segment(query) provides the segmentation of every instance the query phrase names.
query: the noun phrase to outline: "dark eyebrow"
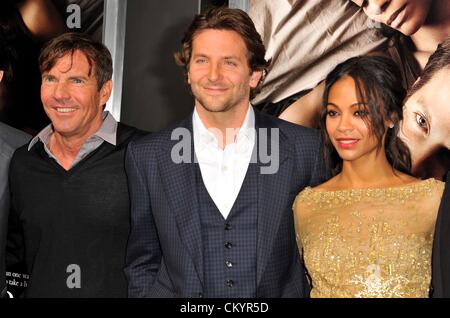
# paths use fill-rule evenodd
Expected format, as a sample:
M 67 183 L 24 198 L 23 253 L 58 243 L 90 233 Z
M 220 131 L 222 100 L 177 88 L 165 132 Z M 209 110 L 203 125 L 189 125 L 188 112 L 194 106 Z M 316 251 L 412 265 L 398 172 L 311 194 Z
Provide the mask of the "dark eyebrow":
M 369 104 L 365 102 L 356 102 L 358 103 L 351 104 L 350 107 L 362 106 L 366 106 Z
M 67 79 L 71 80 L 78 79 L 87 81 L 88 79 L 88 78 L 82 75 L 78 76 L 72 76 Z
M 240 59 L 236 56 L 230 55 L 232 56 L 225 56 L 221 58 L 227 60 L 234 59 L 232 60 L 236 60 Z M 198 53 L 196 54 L 191 57 L 196 58 L 200 57 L 209 58 L 206 54 L 200 53 Z
M 365 106 L 368 104 L 364 102 L 356 102 L 358 103 L 354 103 L 349 106 L 352 107 L 361 106 Z M 333 106 L 339 109 L 341 108 L 337 105 L 333 103 L 329 102 L 328 101 L 327 106 Z

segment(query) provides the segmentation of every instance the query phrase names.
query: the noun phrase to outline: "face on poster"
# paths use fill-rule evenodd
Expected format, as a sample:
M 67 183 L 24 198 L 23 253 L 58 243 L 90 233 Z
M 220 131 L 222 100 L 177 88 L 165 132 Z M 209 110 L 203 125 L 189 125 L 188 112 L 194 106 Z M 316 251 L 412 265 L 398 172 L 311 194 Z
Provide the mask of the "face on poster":
M 297 124 L 318 128 L 319 118 L 323 109 L 322 98 L 324 80 L 334 67 L 354 56 L 367 55 L 384 55 L 392 58 L 398 65 L 404 77 L 405 89 L 410 92 L 415 81 L 420 77 L 436 47 L 450 36 L 450 17 L 443 15 L 450 8 L 448 3 L 436 1 L 408 1 L 404 0 L 382 1 L 369 0 L 352 1 L 346 0 L 332 1 L 279 1 L 275 4 L 270 1 L 250 0 L 248 11 L 256 26 L 267 49 L 266 59 L 273 59 L 260 94 L 253 101 L 257 108 Z M 399 135 L 409 148 L 412 160 L 412 173 L 417 177 L 424 178 L 435 177 L 442 180 L 446 173 L 450 168 L 449 134 L 450 119 L 447 115 L 449 106 L 442 102 L 448 99 L 448 74 L 443 71 L 433 75 L 430 81 L 403 104 L 403 117 L 402 128 Z M 450 70 L 449 58 L 442 57 L 441 66 L 447 66 Z

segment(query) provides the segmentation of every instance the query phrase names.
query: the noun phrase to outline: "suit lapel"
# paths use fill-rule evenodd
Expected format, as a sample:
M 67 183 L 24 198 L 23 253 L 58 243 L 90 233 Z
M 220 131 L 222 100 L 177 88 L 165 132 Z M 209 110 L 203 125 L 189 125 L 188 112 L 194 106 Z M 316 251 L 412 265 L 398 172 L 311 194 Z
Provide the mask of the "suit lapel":
M 255 110 L 255 119 L 257 132 L 258 158 L 258 222 L 257 261 L 257 287 L 260 282 L 270 256 L 274 247 L 274 240 L 277 234 L 281 218 L 283 211 L 279 211 L 288 198 L 290 189 L 292 160 L 287 147 L 284 141 L 286 138 L 279 129 L 279 165 L 278 172 L 271 174 L 262 174 L 260 169 L 263 165 L 260 159 L 261 148 L 266 146 L 260 135 L 261 128 L 266 128 L 269 136 L 267 144 L 270 150 L 265 153 L 271 153 L 271 138 L 273 131 L 270 129 L 278 129 L 278 126 L 267 116 L 263 116 Z
M 266 147 L 258 132 L 260 128 L 266 128 L 269 151 L 264 148 L 264 153 L 272 153 L 270 142 L 273 128 L 278 128 L 274 121 L 255 110 L 256 136 L 257 145 L 255 149 L 257 158 L 258 206 L 257 274 L 257 284 L 259 284 L 274 246 L 274 240 L 277 234 L 283 211 L 278 211 L 288 199 L 290 188 L 293 161 L 285 141 L 286 137 L 279 130 L 279 165 L 278 172 L 274 174 L 262 174 L 260 168 L 267 165 L 262 163 L 260 147 Z M 197 185 L 195 176 L 194 163 L 184 163 L 178 164 L 174 163 L 171 157 L 172 148 L 180 141 L 169 141 L 167 147 L 159 153 L 158 158 L 164 190 L 169 200 L 170 209 L 174 212 L 180 236 L 188 251 L 191 256 L 200 281 L 204 283 L 203 268 L 203 246 L 202 242 L 200 218 L 198 211 Z M 192 117 L 189 117 L 178 126 L 187 129 L 192 134 Z M 195 156 L 192 137 L 191 150 L 191 159 Z
M 159 164 L 161 168 L 161 178 L 169 201 L 170 209 L 174 212 L 180 237 L 191 256 L 200 281 L 203 285 L 203 247 L 202 243 L 200 219 L 198 209 L 197 188 L 194 165 L 194 155 L 192 121 L 192 115 L 180 124 L 179 128 L 185 128 L 190 134 L 190 151 L 191 163 L 174 163 L 171 157 L 173 146 L 180 142 L 177 140 L 168 142 L 167 147 L 159 154 Z

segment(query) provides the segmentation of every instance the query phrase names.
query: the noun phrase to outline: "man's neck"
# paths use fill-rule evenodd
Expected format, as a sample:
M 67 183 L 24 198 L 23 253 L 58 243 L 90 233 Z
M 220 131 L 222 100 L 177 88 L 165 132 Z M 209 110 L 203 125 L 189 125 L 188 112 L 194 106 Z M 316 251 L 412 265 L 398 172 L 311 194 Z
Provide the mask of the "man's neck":
M 200 105 L 195 106 L 198 114 L 204 126 L 214 134 L 218 141 L 219 146 L 222 150 L 229 144 L 233 143 L 239 130 L 242 126 L 246 117 L 249 107 L 249 102 L 244 103 L 229 110 L 224 112 L 210 112 Z
M 101 126 L 102 122 L 100 122 L 100 125 L 96 125 L 91 129 L 85 133 L 81 135 L 72 136 L 68 136 L 61 134 L 56 131 L 50 136 L 49 141 L 47 145 L 50 151 L 55 157 L 61 165 L 65 170 L 69 170 L 71 167 L 82 147 L 85 143 L 88 138 L 95 134 Z

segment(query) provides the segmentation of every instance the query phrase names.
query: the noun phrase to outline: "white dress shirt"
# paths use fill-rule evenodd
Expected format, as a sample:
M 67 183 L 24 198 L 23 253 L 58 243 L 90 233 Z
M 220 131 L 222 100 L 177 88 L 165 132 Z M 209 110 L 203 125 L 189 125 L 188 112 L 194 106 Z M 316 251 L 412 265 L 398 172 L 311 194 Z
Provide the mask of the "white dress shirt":
M 205 127 L 198 114 L 195 108 L 193 118 L 194 148 L 199 165 L 204 184 L 210 196 L 225 219 L 227 218 L 239 193 L 249 166 L 255 142 L 255 114 L 251 105 L 247 113 L 244 121 L 233 143 L 229 144 L 222 150 L 219 146 L 218 141 L 214 135 Z

